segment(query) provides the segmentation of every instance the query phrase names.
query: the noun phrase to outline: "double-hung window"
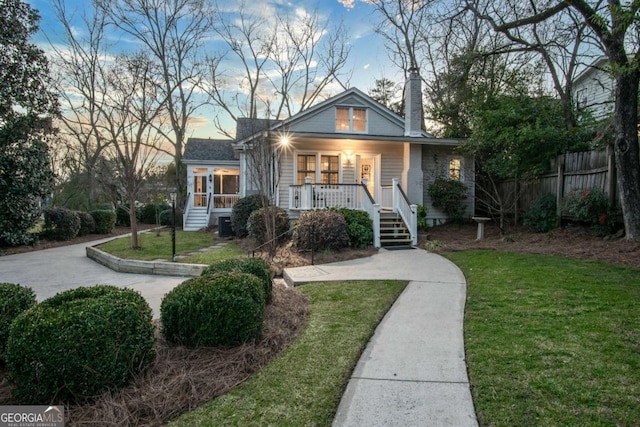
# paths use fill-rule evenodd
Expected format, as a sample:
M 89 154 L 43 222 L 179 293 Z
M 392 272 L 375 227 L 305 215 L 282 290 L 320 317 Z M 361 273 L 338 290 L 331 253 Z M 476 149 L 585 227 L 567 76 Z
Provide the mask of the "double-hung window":
M 337 132 L 344 132 L 363 133 L 367 132 L 367 112 L 366 108 L 352 107 L 336 107 L 336 126 L 335 128 Z
M 340 159 L 339 155 L 311 154 L 297 154 L 297 176 L 296 180 L 298 185 L 305 184 L 305 177 L 311 177 L 311 183 L 319 183 L 323 185 L 335 185 L 339 184 L 340 163 Z
M 448 170 L 449 180 L 462 181 L 462 159 L 459 157 L 450 157 L 448 164 Z

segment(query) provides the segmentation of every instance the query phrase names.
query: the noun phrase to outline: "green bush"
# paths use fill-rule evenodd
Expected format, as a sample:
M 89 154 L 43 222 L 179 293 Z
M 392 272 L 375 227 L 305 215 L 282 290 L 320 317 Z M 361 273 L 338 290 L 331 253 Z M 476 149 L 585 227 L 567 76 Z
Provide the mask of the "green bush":
M 139 211 L 140 222 L 146 224 L 160 224 L 160 214 L 164 211 L 171 210 L 171 206 L 165 202 L 151 202 L 145 204 Z
M 81 211 L 74 212 L 77 214 L 80 220 L 80 228 L 77 236 L 82 236 L 94 233 L 95 231 L 95 221 L 89 213 Z
M 41 233 L 49 239 L 58 240 L 69 240 L 75 238 L 78 234 L 81 227 L 81 221 L 77 213 L 68 209 L 55 207 L 53 208 L 47 208 L 43 209 L 44 221 L 43 232 Z
M 287 232 L 290 228 L 290 220 L 285 209 L 274 206 L 263 207 L 252 212 L 249 217 L 247 223 L 247 228 L 249 236 L 255 239 L 258 244 L 262 244 L 279 236 L 277 243 L 287 240 Z M 271 224 L 271 230 L 267 230 L 267 224 Z
M 160 225 L 167 226 L 172 226 L 172 210 L 170 207 L 169 209 L 163 210 L 160 214 Z M 181 210 L 176 209 L 175 215 L 175 219 L 176 227 L 181 227 L 183 223 L 183 218 Z
M 562 206 L 563 213 L 580 222 L 591 225 L 598 224 L 602 216 L 607 214 L 609 210 L 608 197 L 603 191 L 597 188 L 587 189 L 572 191 L 565 196 Z
M 7 341 L 11 324 L 18 315 L 37 304 L 35 294 L 31 288 L 21 286 L 17 284 L 5 283 L 0 283 L 0 362 L 4 359 Z
M 81 402 L 92 399 L 106 391 L 120 389 L 130 382 L 134 374 L 143 370 L 155 358 L 155 341 L 151 310 L 141 295 L 133 290 L 103 285 L 89 288 L 78 288 L 61 293 L 39 304 L 18 316 L 12 324 L 6 351 L 6 361 L 9 381 L 14 385 L 13 396 L 20 404 L 40 404 L 44 402 Z
M 555 228 L 557 224 L 557 209 L 556 196 L 553 194 L 549 193 L 540 197 L 534 201 L 529 209 L 524 213 L 523 224 L 533 231 L 541 233 L 543 232 L 547 232 Z
M 162 333 L 169 343 L 193 347 L 202 346 L 227 346 L 242 343 L 257 338 L 262 330 L 264 307 L 263 285 L 257 277 L 251 274 L 231 272 L 188 279 L 166 294 L 161 303 L 161 313 Z
M 417 208 L 417 226 L 418 230 L 422 231 L 426 231 L 429 227 L 428 222 L 428 206 L 418 205 Z
M 248 234 L 248 219 L 252 212 L 260 208 L 268 206 L 268 200 L 263 195 L 253 194 L 239 199 L 232 209 L 231 220 L 232 230 L 237 237 L 246 237 Z
M 116 222 L 116 213 L 112 210 L 94 210 L 90 212 L 95 222 L 95 232 L 99 234 L 108 234 L 114 229 Z
M 272 297 L 272 286 L 273 282 L 272 273 L 269 264 L 261 258 L 251 257 L 253 258 L 233 258 L 221 260 L 211 264 L 203 270 L 202 275 L 212 275 L 224 272 L 238 272 L 252 274 L 258 278 L 262 283 L 265 302 L 270 302 Z
M 306 211 L 301 214 L 294 232 L 293 241 L 294 245 L 302 249 L 324 250 L 327 249 L 341 249 L 347 247 L 349 243 L 349 238 L 347 232 L 347 225 L 344 216 L 336 211 L 324 210 Z
M 447 218 L 457 222 L 463 221 L 466 208 L 463 202 L 467 197 L 466 193 L 467 189 L 463 183 L 457 180 L 453 180 L 442 178 L 437 178 L 428 186 L 428 193 L 431 198 L 433 207 L 442 210 L 447 216 Z
M 334 209 L 344 217 L 346 224 L 346 229 L 349 241 L 349 246 L 353 248 L 365 248 L 373 244 L 373 222 L 365 211 L 344 208 Z

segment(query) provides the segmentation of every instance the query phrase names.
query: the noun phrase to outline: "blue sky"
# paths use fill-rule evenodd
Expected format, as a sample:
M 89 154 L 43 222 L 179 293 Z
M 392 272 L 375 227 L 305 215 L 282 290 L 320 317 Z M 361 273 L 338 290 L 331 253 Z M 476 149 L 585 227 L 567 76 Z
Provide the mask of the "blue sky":
M 398 82 L 402 77 L 402 73 L 390 64 L 381 37 L 375 34 L 374 25 L 378 18 L 373 13 L 372 6 L 361 0 L 300 0 L 296 1 L 280 0 L 258 0 L 248 5 L 258 8 L 263 12 L 273 10 L 288 11 L 294 14 L 297 9 L 309 10 L 317 10 L 323 15 L 327 16 L 332 22 L 342 19 L 349 33 L 349 38 L 351 45 L 351 51 L 345 71 L 350 72 L 349 86 L 354 86 L 366 92 L 373 86 L 375 80 L 384 77 Z M 33 7 L 39 10 L 41 17 L 40 32 L 34 41 L 46 51 L 50 47 L 49 40 L 55 43 L 61 35 L 61 29 L 49 0 L 25 0 Z M 215 111 L 203 109 L 200 113 L 198 124 L 188 131 L 189 136 L 202 137 L 218 137 L 208 118 Z M 83 7 L 90 1 L 76 0 L 65 0 L 68 11 L 76 10 L 79 15 Z M 220 3 L 232 6 L 233 2 L 226 1 Z

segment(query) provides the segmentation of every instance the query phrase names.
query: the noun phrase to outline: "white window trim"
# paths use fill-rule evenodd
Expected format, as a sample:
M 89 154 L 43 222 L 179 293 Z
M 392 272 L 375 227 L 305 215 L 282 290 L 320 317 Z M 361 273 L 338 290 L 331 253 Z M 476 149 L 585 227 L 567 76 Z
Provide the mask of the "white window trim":
M 334 129 L 336 133 L 366 134 L 368 134 L 369 117 L 369 109 L 364 106 L 355 106 L 341 105 L 337 105 L 334 109 Z M 361 109 L 365 111 L 365 131 L 357 131 L 353 130 L 353 109 Z M 337 120 L 337 112 L 339 108 L 342 109 L 349 109 L 349 130 L 340 130 L 336 128 Z
M 297 162 L 298 155 L 314 155 L 315 157 L 316 168 L 315 173 L 315 184 L 320 185 L 321 173 L 321 156 L 325 155 L 330 156 L 338 156 L 338 184 L 342 183 L 343 175 L 343 156 L 341 152 L 335 151 L 298 151 L 294 151 L 293 179 L 294 185 L 299 185 L 297 183 L 298 167 L 298 160 Z

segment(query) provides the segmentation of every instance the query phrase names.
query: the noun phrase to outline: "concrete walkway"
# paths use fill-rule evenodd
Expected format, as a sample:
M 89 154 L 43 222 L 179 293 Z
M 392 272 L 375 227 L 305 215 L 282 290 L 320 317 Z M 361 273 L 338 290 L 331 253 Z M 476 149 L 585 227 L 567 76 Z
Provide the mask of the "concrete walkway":
M 87 258 L 85 246 L 95 245 L 111 239 L 107 239 L 14 255 L 0 256 L 0 283 L 15 283 L 33 288 L 39 302 L 62 291 L 83 286 L 90 286 L 98 284 L 107 284 L 122 287 L 127 287 L 139 291 L 149 303 L 153 311 L 154 318 L 159 318 L 159 310 L 162 298 L 165 294 L 187 278 L 183 277 L 118 273 Z
M 390 251 L 382 249 L 377 255 L 366 258 L 324 265 L 285 269 L 285 279 L 291 286 L 316 281 L 397 279 L 411 281 L 407 287 L 378 326 L 353 372 L 339 406 L 333 426 L 453 426 L 458 427 L 478 425 L 471 396 L 466 368 L 463 339 L 463 317 L 467 283 L 462 273 L 454 264 L 442 257 L 419 249 Z

